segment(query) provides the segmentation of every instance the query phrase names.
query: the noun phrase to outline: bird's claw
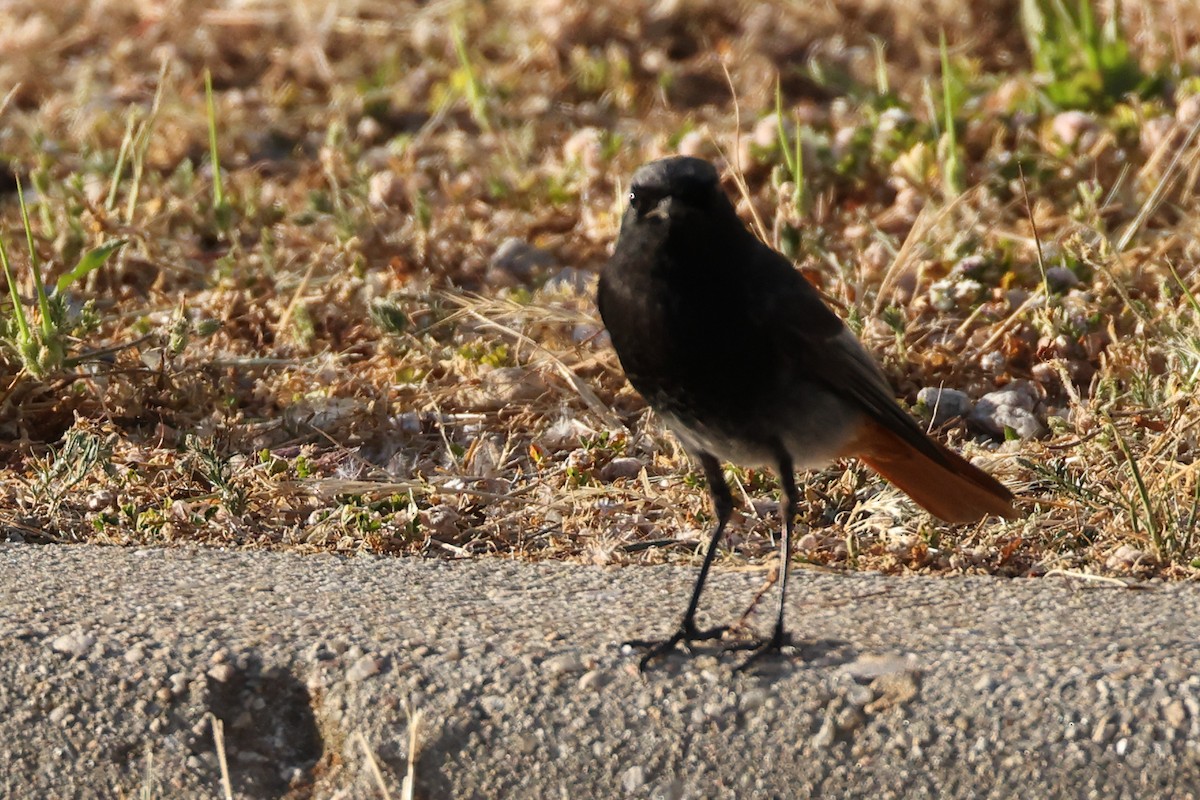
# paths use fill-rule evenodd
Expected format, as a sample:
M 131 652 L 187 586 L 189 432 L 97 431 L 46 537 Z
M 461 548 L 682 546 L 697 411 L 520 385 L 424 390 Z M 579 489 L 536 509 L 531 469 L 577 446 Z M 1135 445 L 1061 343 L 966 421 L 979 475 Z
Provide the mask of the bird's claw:
M 784 648 L 789 648 L 794 646 L 790 637 L 781 629 L 777 628 L 771 637 L 733 643 L 725 647 L 725 652 L 736 652 L 751 651 L 749 656 L 735 669 L 739 672 L 745 672 L 757 664 L 765 657 L 782 655 Z
M 692 652 L 691 644 L 695 642 L 708 641 L 722 638 L 729 626 L 719 626 L 702 630 L 689 623 L 684 623 L 671 637 L 664 639 L 636 640 L 630 640 L 623 643 L 624 648 L 648 650 L 639 661 L 639 671 L 644 671 L 650 662 L 671 652 L 681 645 L 688 653 Z

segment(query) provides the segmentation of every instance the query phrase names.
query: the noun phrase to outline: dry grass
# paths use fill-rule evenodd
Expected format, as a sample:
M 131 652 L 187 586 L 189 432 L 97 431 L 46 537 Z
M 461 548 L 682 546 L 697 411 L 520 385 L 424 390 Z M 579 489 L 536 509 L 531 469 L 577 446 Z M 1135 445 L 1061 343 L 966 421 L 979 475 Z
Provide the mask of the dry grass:
M 816 564 L 877 570 L 1041 574 L 1051 570 L 1190 577 L 1199 569 L 1196 382 L 1200 375 L 1198 91 L 1196 26 L 1127 9 L 1122 36 L 1153 86 L 1077 117 L 1049 106 L 1008 1 L 973 12 L 867 0 L 846 4 L 765 4 L 503 3 L 489 13 L 473 3 L 229 3 L 7 2 L 0 22 L 0 226 L 25 308 L 39 318 L 12 173 L 25 182 L 33 241 L 52 279 L 105 241 L 129 240 L 111 261 L 70 286 L 56 332 L 63 354 L 38 375 L 15 346 L 0 349 L 0 527 L 26 541 L 185 544 L 640 562 L 689 559 L 711 517 L 707 497 L 682 452 L 627 385 L 599 327 L 588 284 L 616 235 L 625 179 L 640 162 L 680 149 L 726 161 L 742 210 L 822 288 L 879 357 L 907 402 L 925 385 L 981 394 L 1024 381 L 1047 435 L 1000 443 L 961 418 L 941 432 L 1030 498 L 1022 521 L 956 529 L 939 526 L 859 465 L 841 464 L 807 479 L 801 554 Z M 768 559 L 775 534 L 775 485 L 769 473 L 732 469 L 742 509 L 728 561 Z M 938 38 L 946 29 L 963 192 L 951 192 Z M 777 73 L 788 129 L 801 131 L 802 191 L 779 146 L 774 93 Z M 221 192 L 215 191 L 203 75 L 211 70 Z M 538 248 L 525 259 L 495 259 L 502 242 L 514 237 Z

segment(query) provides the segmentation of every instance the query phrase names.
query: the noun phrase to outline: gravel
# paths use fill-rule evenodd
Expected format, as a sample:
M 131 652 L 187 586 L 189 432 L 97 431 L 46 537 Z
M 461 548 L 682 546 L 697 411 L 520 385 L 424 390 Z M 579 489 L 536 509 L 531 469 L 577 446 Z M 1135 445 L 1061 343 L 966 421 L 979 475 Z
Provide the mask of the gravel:
M 1030 384 L 1022 382 L 984 395 L 979 399 L 970 413 L 969 418 L 986 430 L 996 436 L 1007 437 L 1009 431 L 1013 432 L 1021 439 L 1031 439 L 1043 436 L 1048 431 L 1033 411 L 1037 401 L 1036 392 Z
M 941 426 L 954 419 L 969 414 L 974 406 L 968 394 L 959 390 L 936 387 L 925 387 L 918 392 L 918 402 L 923 404 L 929 409 L 933 419 L 934 426 Z
M 1161 798 L 1190 796 L 1200 781 L 1200 586 L 1151 582 L 1132 589 L 1080 579 L 902 578 L 796 570 L 791 619 L 798 644 L 793 656 L 738 673 L 739 656 L 698 645 L 694 656 L 668 658 L 641 676 L 621 640 L 667 632 L 684 604 L 694 570 L 670 567 L 614 568 L 492 560 L 449 561 L 183 549 L 157 550 L 0 544 L 0 764 L 0 796 L 221 796 L 221 771 L 212 728 L 219 719 L 233 792 L 238 797 L 378 796 L 374 767 L 397 797 L 408 766 L 409 723 L 417 714 L 419 749 L 413 760 L 418 797 L 1050 797 Z M 760 587 L 765 573 L 715 570 L 700 623 L 735 619 Z

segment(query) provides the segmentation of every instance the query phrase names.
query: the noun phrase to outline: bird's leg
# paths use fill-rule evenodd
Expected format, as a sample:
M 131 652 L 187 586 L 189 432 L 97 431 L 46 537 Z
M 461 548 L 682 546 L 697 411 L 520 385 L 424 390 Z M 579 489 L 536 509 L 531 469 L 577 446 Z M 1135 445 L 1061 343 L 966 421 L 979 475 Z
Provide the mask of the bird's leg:
M 651 660 L 668 653 L 681 643 L 686 647 L 690 642 L 716 639 L 722 636 L 728 626 L 722 626 L 701 630 L 696 627 L 695 617 L 704 584 L 721 538 L 733 511 L 733 497 L 723 475 L 719 461 L 711 454 L 703 453 L 698 456 L 708 482 L 718 520 L 710 541 L 688 605 L 679 627 L 671 637 L 663 640 L 632 640 L 625 643 L 628 647 L 649 649 L 639 662 L 639 669 L 643 671 Z
M 728 649 L 754 650 L 738 670 L 744 670 L 766 654 L 778 653 L 789 641 L 785 632 L 784 621 L 787 585 L 791 564 L 791 544 L 795 517 L 799 509 L 800 494 L 795 482 L 791 457 L 781 449 L 778 459 L 779 477 L 786 501 L 782 509 L 779 578 L 780 587 L 778 609 L 774 630 L 771 636 L 763 640 L 739 646 L 735 645 Z

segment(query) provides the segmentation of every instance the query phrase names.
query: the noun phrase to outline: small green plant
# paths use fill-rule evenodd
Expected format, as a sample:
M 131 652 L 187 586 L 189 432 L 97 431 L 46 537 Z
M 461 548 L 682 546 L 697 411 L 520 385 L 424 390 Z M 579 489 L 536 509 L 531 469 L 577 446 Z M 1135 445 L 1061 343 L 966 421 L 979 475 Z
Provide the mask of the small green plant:
M 107 441 L 89 431 L 72 428 L 66 433 L 61 447 L 50 451 L 46 457 L 35 461 L 35 476 L 33 494 L 47 503 L 53 511 L 70 491 L 88 476 L 96 466 L 101 466 L 109 470 L 113 446 L 113 440 Z
M 344 531 L 352 535 L 360 535 L 378 532 L 383 526 L 382 514 L 360 495 L 348 495 L 337 498 L 340 504 L 339 519 Z
M 1097 24 L 1090 0 L 1077 0 L 1074 9 L 1068 8 L 1066 0 L 1021 0 L 1021 23 L 1036 71 L 1044 77 L 1046 98 L 1057 108 L 1107 109 L 1131 92 L 1143 97 L 1155 88 L 1156 80 L 1143 74 L 1131 53 L 1119 24 L 1120 4 L 1116 3 L 1107 21 L 1101 27 Z
M 246 508 L 245 490 L 235 482 L 232 466 L 228 458 L 219 453 L 215 443 L 203 440 L 196 436 L 190 434 L 185 437 L 185 449 L 188 455 L 185 463 L 216 491 L 222 506 L 233 516 L 239 516 Z
M 405 332 L 409 327 L 409 318 L 397 302 L 392 299 L 381 298 L 373 301 L 370 306 L 368 311 L 371 321 L 384 332 L 393 335 L 399 335 Z
M 97 269 L 125 244 L 125 240 L 114 240 L 84 254 L 76 266 L 62 275 L 56 283 L 53 295 L 47 291 L 42 273 L 41 263 L 34 244 L 32 228 L 20 178 L 16 181 L 20 211 L 29 254 L 30 266 L 39 318 L 37 326 L 32 325 L 17 288 L 17 283 L 3 239 L 0 235 L 0 261 L 9 289 L 12 306 L 12 319 L 5 322 L 3 338 L 15 351 L 24 370 L 37 379 L 76 363 L 66 356 L 67 339 L 72 329 L 62 295 L 71 284 Z
M 510 366 L 514 363 L 510 357 L 509 349 L 506 344 L 491 345 L 483 342 L 470 342 L 459 348 L 458 354 L 469 361 L 479 364 L 494 367 Z

